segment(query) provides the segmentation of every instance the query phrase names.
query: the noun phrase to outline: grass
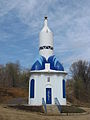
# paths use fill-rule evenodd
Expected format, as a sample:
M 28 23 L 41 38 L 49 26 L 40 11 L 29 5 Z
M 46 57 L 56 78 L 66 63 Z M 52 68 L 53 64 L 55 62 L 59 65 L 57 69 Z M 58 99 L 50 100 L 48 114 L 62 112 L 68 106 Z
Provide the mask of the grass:
M 1 88 L 0 86 L 0 103 L 6 103 L 14 98 L 27 98 L 28 96 L 28 90 L 27 89 L 19 88 Z
M 78 107 L 74 106 L 62 106 L 62 113 L 82 113 L 86 111 Z
M 73 115 L 73 114 L 69 116 L 70 115 L 66 116 L 66 115 L 64 116 L 60 115 L 62 116 L 55 115 L 57 116 L 52 115 L 54 116 L 42 115 L 44 114 L 39 114 L 36 112 L 28 112 L 30 111 L 26 112 L 28 111 L 13 109 L 8 107 L 4 108 L 6 107 L 3 107 L 3 105 L 0 105 L 0 120 L 90 120 L 90 114 L 82 115 L 83 114 L 79 115 Z M 87 110 L 90 111 L 90 108 Z
M 35 112 L 39 112 L 44 113 L 44 111 L 43 106 L 28 106 L 22 105 L 18 105 L 12 106 L 14 105 L 9 105 L 9 107 L 10 107 L 21 110 Z M 74 106 L 62 106 L 61 112 L 64 113 L 82 113 L 86 112 L 86 111 L 78 107 Z
M 9 107 L 21 110 L 34 112 L 39 112 L 44 113 L 44 111 L 43 106 L 31 106 L 19 105 L 8 105 L 8 107 Z

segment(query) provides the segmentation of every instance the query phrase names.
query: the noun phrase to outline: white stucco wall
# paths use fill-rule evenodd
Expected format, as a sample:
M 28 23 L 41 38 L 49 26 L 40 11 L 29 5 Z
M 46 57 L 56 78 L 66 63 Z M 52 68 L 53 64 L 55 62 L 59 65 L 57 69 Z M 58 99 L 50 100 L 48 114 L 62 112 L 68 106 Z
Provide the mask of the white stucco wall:
M 34 93 L 35 91 L 34 96 L 34 98 L 30 98 L 30 86 L 29 89 L 29 104 L 32 105 L 42 105 L 42 99 L 43 97 L 46 103 L 46 88 L 52 88 L 52 104 L 54 105 L 55 103 L 54 98 L 55 98 L 57 97 L 61 105 L 66 105 L 66 98 L 63 98 L 63 83 L 62 85 L 63 80 L 65 77 L 65 75 L 63 74 L 45 73 L 32 73 L 30 78 L 29 85 L 30 85 L 31 78 L 32 79 L 36 80 L 35 81 L 35 88 Z M 46 81 L 48 80 L 48 77 L 50 77 L 50 82 Z

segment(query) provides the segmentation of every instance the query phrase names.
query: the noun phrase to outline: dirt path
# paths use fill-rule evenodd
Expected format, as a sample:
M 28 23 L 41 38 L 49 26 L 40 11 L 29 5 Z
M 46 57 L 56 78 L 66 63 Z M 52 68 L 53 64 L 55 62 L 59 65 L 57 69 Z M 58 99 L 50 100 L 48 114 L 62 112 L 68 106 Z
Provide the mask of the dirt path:
M 85 108 L 88 112 L 89 114 L 83 115 L 79 115 L 75 116 L 77 115 L 73 116 L 45 116 L 38 113 L 35 113 L 23 111 L 18 110 L 9 108 L 6 108 L 1 105 L 0 106 L 0 120 L 90 120 L 90 112 L 90 108 Z

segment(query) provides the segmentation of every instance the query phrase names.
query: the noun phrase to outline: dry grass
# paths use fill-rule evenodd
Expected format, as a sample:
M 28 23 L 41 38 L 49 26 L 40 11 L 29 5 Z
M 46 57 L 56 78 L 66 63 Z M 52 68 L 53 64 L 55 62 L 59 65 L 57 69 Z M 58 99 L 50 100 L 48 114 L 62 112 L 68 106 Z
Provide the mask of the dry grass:
M 62 106 L 62 113 L 84 113 L 86 111 L 78 107 L 74 106 Z
M 90 120 L 90 112 L 90 108 L 86 108 L 86 109 L 89 113 L 89 114 L 83 115 L 68 116 L 49 116 L 45 115 L 35 112 L 28 112 L 20 110 L 18 110 L 10 108 L 5 107 L 0 105 L 0 120 Z
M 23 88 L 0 88 L 0 94 L 1 92 L 3 96 L 6 95 L 4 96 L 8 95 L 6 96 L 19 97 L 27 97 L 28 95 L 28 90 Z
M 27 89 L 17 88 L 0 88 L 0 103 L 6 103 L 10 100 L 12 100 L 14 98 L 23 97 L 21 98 L 26 98 L 28 95 L 28 90 Z

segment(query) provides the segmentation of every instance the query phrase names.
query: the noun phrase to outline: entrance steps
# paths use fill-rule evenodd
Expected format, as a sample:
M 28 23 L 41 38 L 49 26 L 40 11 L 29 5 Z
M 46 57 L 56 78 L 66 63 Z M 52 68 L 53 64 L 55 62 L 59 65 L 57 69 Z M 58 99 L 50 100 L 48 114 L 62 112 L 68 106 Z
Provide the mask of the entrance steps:
M 59 111 L 57 106 L 55 105 L 47 105 L 47 114 L 50 115 L 60 115 L 60 111 Z

